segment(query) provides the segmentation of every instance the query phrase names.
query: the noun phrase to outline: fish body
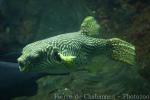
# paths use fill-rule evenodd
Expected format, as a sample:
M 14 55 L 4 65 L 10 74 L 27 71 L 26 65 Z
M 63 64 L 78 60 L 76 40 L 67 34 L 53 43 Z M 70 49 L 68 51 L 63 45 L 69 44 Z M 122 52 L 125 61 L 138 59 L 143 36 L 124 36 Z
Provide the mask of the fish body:
M 56 73 L 66 73 L 66 71 L 70 72 L 70 71 L 79 69 L 83 67 L 84 66 L 88 65 L 93 57 L 103 55 L 105 55 L 115 60 L 124 62 L 133 65 L 135 64 L 135 49 L 133 45 L 127 42 L 117 38 L 107 39 L 105 39 L 97 38 L 97 34 L 99 29 L 98 25 L 93 18 L 94 17 L 89 17 L 85 20 L 84 20 L 82 25 L 81 26 L 81 30 L 77 32 L 67 33 L 59 35 L 45 39 L 34 42 L 29 44 L 23 48 L 22 55 L 18 58 L 18 62 L 20 66 L 20 71 L 26 71 L 24 72 L 33 71 L 43 72 Z M 87 29 L 86 25 L 87 26 L 89 27 Z

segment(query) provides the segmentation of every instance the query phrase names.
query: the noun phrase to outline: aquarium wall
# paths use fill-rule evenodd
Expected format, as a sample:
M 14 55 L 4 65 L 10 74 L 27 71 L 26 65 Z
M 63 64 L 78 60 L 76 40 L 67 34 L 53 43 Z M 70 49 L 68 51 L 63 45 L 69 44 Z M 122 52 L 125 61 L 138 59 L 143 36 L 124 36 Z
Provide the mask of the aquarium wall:
M 0 0 L 0 73 L 1 77 L 0 82 L 0 99 L 5 100 L 56 100 L 85 100 L 91 96 L 95 94 L 98 96 L 106 95 L 112 99 L 116 97 L 117 100 L 123 99 L 127 99 L 127 95 L 137 95 L 141 94 L 144 96 L 149 96 L 150 86 L 149 87 L 150 75 L 150 33 L 149 35 L 150 29 L 150 0 Z M 92 70 L 100 71 L 96 74 L 91 74 L 85 71 L 78 72 L 74 72 L 70 75 L 60 75 L 54 76 L 42 74 L 32 73 L 23 74 L 18 69 L 17 59 L 21 54 L 22 48 L 26 45 L 35 41 L 40 40 L 51 37 L 61 34 L 65 33 L 76 32 L 80 30 L 80 26 L 83 20 L 87 16 L 94 16 L 101 28 L 100 33 L 98 38 L 102 38 L 106 39 L 113 38 L 119 38 L 131 43 L 135 46 L 136 52 L 136 65 L 132 66 L 111 60 L 103 56 L 96 59 L 94 65 L 92 65 Z M 4 88 L 3 84 L 10 82 L 11 84 L 6 85 Z M 25 90 L 25 88 L 29 88 L 34 86 L 34 89 L 29 89 Z M 98 70 L 95 66 L 102 66 Z M 120 98 L 119 96 L 124 96 L 124 98 Z M 11 77 L 5 77 L 7 76 L 13 76 Z M 16 79 L 17 81 L 13 80 Z M 13 85 L 18 84 L 20 85 Z

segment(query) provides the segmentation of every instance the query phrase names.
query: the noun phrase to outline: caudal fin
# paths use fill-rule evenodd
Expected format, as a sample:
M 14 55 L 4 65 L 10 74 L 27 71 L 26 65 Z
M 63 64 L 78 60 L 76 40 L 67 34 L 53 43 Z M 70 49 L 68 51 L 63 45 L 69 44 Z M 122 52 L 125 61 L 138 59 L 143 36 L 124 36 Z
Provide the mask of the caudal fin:
M 108 56 L 112 58 L 113 59 L 127 63 L 133 65 L 136 63 L 135 58 L 136 54 L 135 53 L 135 47 L 131 44 L 127 42 L 117 38 L 113 38 L 108 40 L 108 46 L 109 48 L 108 52 L 109 50 Z

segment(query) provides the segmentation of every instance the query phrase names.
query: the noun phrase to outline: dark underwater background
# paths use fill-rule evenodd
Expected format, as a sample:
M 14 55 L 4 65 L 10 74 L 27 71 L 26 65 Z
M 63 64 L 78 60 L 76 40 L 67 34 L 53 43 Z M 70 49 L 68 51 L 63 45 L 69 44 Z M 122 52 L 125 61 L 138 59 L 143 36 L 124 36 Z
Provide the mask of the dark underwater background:
M 109 100 L 127 100 L 137 100 L 137 98 L 130 98 L 125 95 L 135 95 L 138 97 L 143 97 L 142 100 L 146 100 L 150 99 L 150 0 L 0 0 L 0 100 L 92 100 L 108 100 L 103 98 L 89 97 L 93 95 L 102 96 L 104 95 L 113 97 Z M 105 57 L 98 57 L 92 66 L 92 70 L 96 70 L 99 72 L 95 75 L 84 71 L 75 72 L 70 75 L 48 75 L 44 73 L 24 73 L 20 72 L 18 68 L 17 59 L 21 53 L 22 48 L 29 43 L 49 37 L 64 33 L 78 31 L 80 28 L 81 23 L 84 18 L 90 15 L 95 16 L 95 17 L 102 28 L 99 38 L 111 38 L 115 37 L 120 38 L 127 41 L 131 43 L 135 46 L 137 56 L 136 60 L 138 65 L 132 66 L 119 62 L 113 61 Z M 74 96 L 78 94 L 78 98 Z M 98 68 L 95 66 L 101 66 Z

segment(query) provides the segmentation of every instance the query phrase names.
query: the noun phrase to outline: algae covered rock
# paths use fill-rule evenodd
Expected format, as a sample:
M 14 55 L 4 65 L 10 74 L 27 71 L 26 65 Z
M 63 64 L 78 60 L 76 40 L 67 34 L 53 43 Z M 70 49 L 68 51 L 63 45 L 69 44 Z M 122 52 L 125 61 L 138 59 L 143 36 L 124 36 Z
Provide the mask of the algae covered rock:
M 132 94 L 130 95 L 135 94 L 135 95 L 142 94 L 147 95 L 149 94 L 149 90 L 150 88 L 147 81 L 140 76 L 136 70 L 135 71 L 136 66 L 131 66 L 114 61 L 111 61 L 107 58 L 103 57 L 100 57 L 95 61 L 95 65 L 93 65 L 93 70 L 96 70 L 100 73 L 94 74 L 95 73 L 92 74 L 86 71 L 81 71 L 75 72 L 69 75 L 57 76 L 47 76 L 42 78 L 37 81 L 38 85 L 38 90 L 36 95 L 28 97 L 19 97 L 13 100 L 42 100 L 56 100 L 80 100 L 95 99 L 108 98 L 112 100 L 114 99 L 114 98 L 118 100 L 126 99 L 128 98 L 123 95 Z M 98 69 L 97 66 L 101 66 Z M 101 63 L 98 62 L 101 61 Z

